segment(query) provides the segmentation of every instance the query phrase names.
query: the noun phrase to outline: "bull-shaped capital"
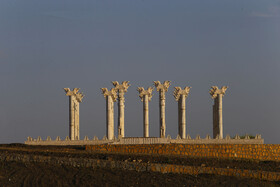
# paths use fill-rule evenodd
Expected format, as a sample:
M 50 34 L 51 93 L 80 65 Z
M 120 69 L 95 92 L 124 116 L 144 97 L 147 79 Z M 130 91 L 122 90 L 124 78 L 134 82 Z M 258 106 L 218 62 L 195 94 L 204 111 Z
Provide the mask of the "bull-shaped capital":
M 83 97 L 84 97 L 83 93 L 81 93 L 77 92 L 81 89 L 79 88 L 74 88 L 72 92 L 70 89 L 71 88 L 64 88 L 65 93 L 66 91 L 66 96 L 75 96 L 75 98 L 76 98 L 78 102 L 82 102 Z
M 180 88 L 182 87 L 173 87 L 176 89 L 173 91 L 173 95 L 176 101 L 180 101 L 179 100 L 181 96 L 182 95 L 186 95 L 186 97 L 187 97 L 190 91 L 191 87 L 186 87 L 183 89 Z
M 152 95 L 152 91 L 155 89 L 152 87 L 148 87 L 148 89 L 146 90 L 142 87 L 138 87 L 138 89 L 137 89 L 139 93 L 139 97 L 141 98 L 141 101 L 143 101 L 144 95 L 148 95 L 148 100 L 151 101 Z
M 167 92 L 170 85 L 171 85 L 171 81 L 164 81 L 163 85 L 162 83 L 161 85 L 160 81 L 154 81 L 154 85 L 157 89 L 157 91 L 164 90 L 162 91 Z
M 114 102 L 116 102 L 117 97 L 117 93 L 115 88 L 112 88 L 109 92 L 107 88 L 101 88 L 102 92 L 102 94 L 103 94 L 105 98 L 109 96 L 111 96 Z
M 223 97 L 225 93 L 228 87 L 229 86 L 224 86 L 220 89 L 219 90 L 218 86 L 212 86 L 209 92 L 213 99 L 217 97 L 217 96 L 221 94 Z
M 132 86 L 128 83 L 131 81 L 123 81 L 122 84 L 118 84 L 120 83 L 117 81 L 112 81 L 112 83 L 115 87 L 116 90 L 120 92 L 127 92 L 128 87 Z

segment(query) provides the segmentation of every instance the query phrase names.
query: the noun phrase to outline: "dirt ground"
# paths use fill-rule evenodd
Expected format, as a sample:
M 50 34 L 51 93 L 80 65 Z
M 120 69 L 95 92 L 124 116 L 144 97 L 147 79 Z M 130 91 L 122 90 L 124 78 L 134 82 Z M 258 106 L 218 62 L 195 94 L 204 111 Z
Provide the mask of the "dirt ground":
M 164 174 L 149 172 L 142 172 L 118 170 L 98 169 L 57 165 L 52 165 L 45 163 L 33 163 L 11 162 L 6 162 L 2 161 L 0 164 L 0 186 L 103 186 L 175 186 L 260 186 L 280 186 L 280 182 L 272 182 L 253 179 L 245 179 L 234 177 L 230 177 L 210 175 L 201 175 L 195 176 L 179 174 Z M 211 159 L 197 158 L 179 157 L 163 156 L 111 154 L 86 152 L 83 147 L 54 147 L 15 145 L 0 145 L 0 152 L 10 153 L 14 152 L 22 154 L 32 154 L 74 157 L 94 158 L 103 159 L 125 160 L 140 159 L 144 162 L 169 163 L 187 165 L 199 165 L 204 164 L 209 165 L 217 165 L 220 167 L 253 168 L 253 169 L 262 168 L 269 171 L 278 171 L 280 162 L 258 162 L 247 160 L 227 160 Z

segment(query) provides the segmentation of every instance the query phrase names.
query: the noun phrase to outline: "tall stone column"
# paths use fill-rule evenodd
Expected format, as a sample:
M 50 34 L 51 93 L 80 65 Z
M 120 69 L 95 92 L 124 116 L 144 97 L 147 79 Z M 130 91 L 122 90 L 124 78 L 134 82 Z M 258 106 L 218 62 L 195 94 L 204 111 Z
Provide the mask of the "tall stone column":
M 65 91 L 67 96 L 69 96 L 69 134 L 70 140 L 78 140 L 80 139 L 79 126 L 79 103 L 83 101 L 82 100 L 84 96 L 83 94 L 78 92 L 79 90 L 79 88 L 74 88 L 72 92 L 69 88 L 64 88 Z
M 165 94 L 168 90 L 169 87 L 171 83 L 171 81 L 164 81 L 163 85 L 162 83 L 161 85 L 160 81 L 154 81 L 154 84 L 157 89 L 157 90 L 159 93 L 159 97 L 160 97 L 159 101 L 160 113 L 160 137 L 163 138 L 164 138 L 166 133 L 166 129 L 165 112 Z
M 219 135 L 220 138 L 223 138 L 223 125 L 222 108 L 222 99 L 228 87 L 227 86 L 223 86 L 220 90 L 217 86 L 212 86 L 209 92 L 212 97 L 213 100 L 214 98 L 213 113 L 213 137 L 215 138 Z
M 142 87 L 138 87 L 139 97 L 140 97 L 142 102 L 143 102 L 143 136 L 145 137 L 149 137 L 149 101 L 151 101 L 152 96 L 152 92 L 154 88 L 150 87 L 146 90 Z
M 123 81 L 122 84 L 119 84 L 118 81 L 112 81 L 112 82 L 115 87 L 116 91 L 118 91 L 118 138 L 123 138 L 125 136 L 124 125 L 124 106 L 125 108 L 124 101 L 125 103 L 124 95 L 127 91 L 128 87 L 130 86 L 129 81 Z
M 191 87 L 185 87 L 182 91 L 181 87 L 175 87 L 175 89 L 173 93 L 175 99 L 178 103 L 178 133 L 181 138 L 184 139 L 186 138 L 186 98 L 187 98 Z
M 116 102 L 117 94 L 115 88 L 112 88 L 109 92 L 107 88 L 101 88 L 103 94 L 106 99 L 106 135 L 109 140 L 112 140 L 114 137 L 114 102 Z

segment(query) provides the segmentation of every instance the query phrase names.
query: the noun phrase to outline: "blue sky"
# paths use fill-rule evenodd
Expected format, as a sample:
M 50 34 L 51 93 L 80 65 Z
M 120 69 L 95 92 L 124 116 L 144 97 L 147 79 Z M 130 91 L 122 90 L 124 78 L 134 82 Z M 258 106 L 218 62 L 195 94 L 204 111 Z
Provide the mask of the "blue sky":
M 27 136 L 47 138 L 59 136 L 63 138 L 68 135 L 68 100 L 62 88 L 67 87 L 79 87 L 86 96 L 80 106 L 80 127 L 81 137 L 88 135 L 91 139 L 95 135 L 101 138 L 106 134 L 105 101 L 99 89 L 103 87 L 112 88 L 111 81 L 131 80 L 131 86 L 126 95 L 125 131 L 126 136 L 142 136 L 142 105 L 136 88 L 152 86 L 154 80 L 172 80 L 167 97 L 166 112 L 167 133 L 176 138 L 177 132 L 177 104 L 172 95 L 174 86 L 192 86 L 190 94 L 187 100 L 187 131 L 193 138 L 199 133 L 203 138 L 207 134 L 212 135 L 212 100 L 208 92 L 211 86 L 229 86 L 223 101 L 224 119 L 224 134 L 261 134 L 266 143 L 279 143 L 280 117 L 280 4 L 280 0 L 238 0 L 234 1 L 222 0 L 205 1 L 197 0 L 182 1 L 184 0 L 169 1 L 165 0 L 117 1 L 104 0 L 100 1 L 74 1 L 2 0 L 0 4 L 0 72 L 1 97 L 0 112 L 0 143 L 23 142 Z M 150 136 L 159 136 L 158 93 L 154 91 L 154 95 L 150 104 Z M 117 122 L 117 111 L 114 120 Z

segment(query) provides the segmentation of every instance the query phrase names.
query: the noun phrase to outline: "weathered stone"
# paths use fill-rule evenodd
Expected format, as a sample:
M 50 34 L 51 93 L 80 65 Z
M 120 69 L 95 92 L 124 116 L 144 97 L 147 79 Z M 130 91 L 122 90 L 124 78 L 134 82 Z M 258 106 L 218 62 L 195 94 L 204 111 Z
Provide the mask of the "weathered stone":
M 222 138 L 218 133 L 217 136 L 216 135 L 215 139 L 222 139 Z
M 143 137 L 149 137 L 149 101 L 151 101 L 153 88 L 151 87 L 150 87 L 146 90 L 142 87 L 138 87 L 139 97 L 140 97 L 142 102 L 143 102 Z
M 235 139 L 240 139 L 240 137 L 237 133 L 234 138 Z
M 114 102 L 116 102 L 117 95 L 116 90 L 115 88 L 112 88 L 109 92 L 107 88 L 101 88 L 103 94 L 106 99 L 106 107 L 107 111 L 106 112 L 107 120 L 107 124 L 106 128 L 107 138 L 110 140 L 112 140 L 114 136 Z
M 164 81 L 163 85 L 162 83 L 161 85 L 160 81 L 154 81 L 154 84 L 157 89 L 157 90 L 159 93 L 159 97 L 160 97 L 159 101 L 160 111 L 160 137 L 163 138 L 165 137 L 166 129 L 165 111 L 165 93 L 167 92 L 170 85 L 171 81 Z
M 191 140 L 191 137 L 188 133 L 186 137 L 187 140 Z
M 186 137 L 186 101 L 185 101 L 188 96 L 191 87 L 185 87 L 182 91 L 181 87 L 175 87 L 175 89 L 173 93 L 173 95 L 175 99 L 178 103 L 178 134 L 182 137 L 180 138 L 185 139 Z
M 212 137 L 208 134 L 207 134 L 205 139 L 210 140 L 211 138 Z
M 222 109 L 222 97 L 224 96 L 225 92 L 226 91 L 228 87 L 227 86 L 223 86 L 220 90 L 217 86 L 212 86 L 209 92 L 212 97 L 213 100 L 214 98 L 213 113 L 213 137 L 216 137 L 218 134 L 222 140 L 223 137 L 223 126 Z
M 113 138 L 114 141 L 118 140 L 118 139 L 115 135 Z
M 79 90 L 79 88 L 74 88 L 72 92 L 69 88 L 64 88 L 65 92 L 66 92 L 66 96 L 69 96 L 69 132 L 69 136 L 71 140 L 79 140 L 80 138 L 79 125 L 80 127 L 79 120 L 79 103 L 83 101 L 82 100 L 84 96 L 83 94 L 78 92 Z
M 113 85 L 114 85 L 116 90 L 118 93 L 118 138 L 122 138 L 125 137 L 124 124 L 124 106 L 125 108 L 124 101 L 125 103 L 124 95 L 127 91 L 128 87 L 130 87 L 129 81 L 123 81 L 122 84 L 119 84 L 118 81 L 112 81 Z
M 230 135 L 227 134 L 225 139 L 228 140 L 230 140 L 231 139 Z
M 250 139 L 250 137 L 247 133 L 245 136 L 245 139 Z
M 255 137 L 255 139 L 261 139 L 261 135 L 259 134 L 258 133 Z

